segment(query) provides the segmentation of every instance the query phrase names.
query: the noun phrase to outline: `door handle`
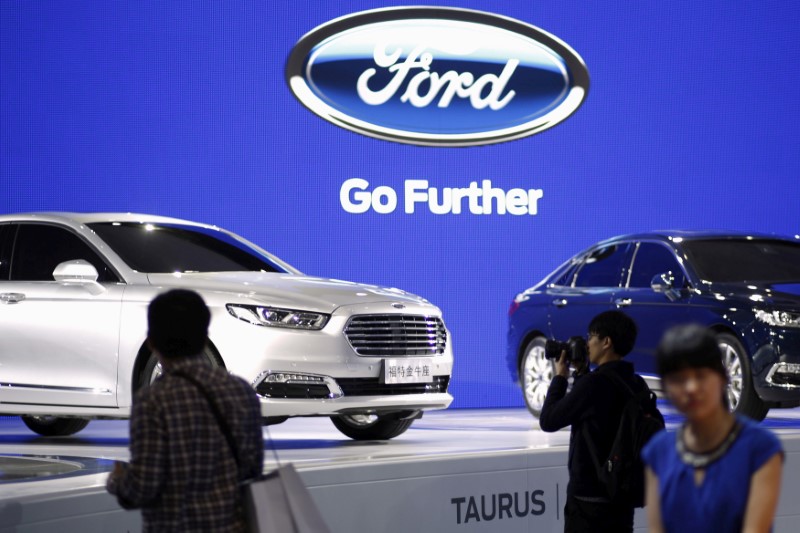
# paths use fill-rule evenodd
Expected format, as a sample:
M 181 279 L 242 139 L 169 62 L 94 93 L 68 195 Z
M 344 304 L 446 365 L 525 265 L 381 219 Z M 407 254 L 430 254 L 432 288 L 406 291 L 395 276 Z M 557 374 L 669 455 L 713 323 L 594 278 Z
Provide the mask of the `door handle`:
M 11 304 L 18 303 L 25 299 L 25 294 L 21 293 L 0 293 L 0 302 L 7 304 Z
M 552 304 L 556 306 L 557 307 L 563 307 L 567 305 L 568 301 L 566 298 L 559 298 L 552 301 Z
M 615 305 L 618 307 L 626 307 L 631 305 L 632 303 L 632 299 L 630 298 L 622 298 L 614 300 Z

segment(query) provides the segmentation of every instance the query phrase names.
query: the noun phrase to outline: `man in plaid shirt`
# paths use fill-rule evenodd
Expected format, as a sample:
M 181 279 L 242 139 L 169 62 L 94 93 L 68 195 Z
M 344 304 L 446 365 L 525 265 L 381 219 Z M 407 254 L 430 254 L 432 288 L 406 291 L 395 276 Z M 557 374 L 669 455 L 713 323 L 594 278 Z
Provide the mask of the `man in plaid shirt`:
M 224 368 L 212 366 L 202 354 L 206 342 L 210 313 L 201 297 L 193 291 L 173 290 L 155 297 L 148 309 L 148 341 L 162 365 L 163 373 L 150 387 L 144 387 L 134 398 L 130 424 L 130 464 L 117 462 L 107 482 L 107 490 L 116 496 L 121 506 L 130 509 L 141 507 L 145 532 L 192 531 L 237 532 L 245 529 L 239 482 L 262 473 L 263 443 L 260 406 L 255 390 L 245 381 L 228 373 Z M 224 414 L 237 449 L 235 456 L 208 402 L 213 400 L 218 411 Z M 191 381 L 179 374 L 191 375 L 205 390 L 205 394 Z

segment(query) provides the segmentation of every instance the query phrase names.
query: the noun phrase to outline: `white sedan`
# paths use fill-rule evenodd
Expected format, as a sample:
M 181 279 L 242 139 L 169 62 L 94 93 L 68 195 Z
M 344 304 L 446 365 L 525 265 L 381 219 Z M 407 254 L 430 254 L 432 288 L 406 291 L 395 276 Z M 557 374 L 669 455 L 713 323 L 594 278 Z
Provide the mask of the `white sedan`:
M 172 288 L 189 288 L 201 294 L 212 312 L 206 358 L 250 382 L 259 395 L 265 424 L 281 422 L 292 416 L 329 416 L 340 431 L 353 439 L 390 439 L 404 432 L 423 411 L 447 408 L 453 399 L 447 391 L 453 363 L 450 337 L 438 308 L 424 299 L 397 289 L 307 276 L 252 243 L 218 227 L 171 218 L 134 214 L 38 213 L 0 216 L 0 414 L 21 415 L 28 427 L 43 435 L 70 435 L 84 428 L 91 418 L 128 418 L 134 392 L 157 378 L 161 370 L 145 342 L 147 305 L 155 295 Z

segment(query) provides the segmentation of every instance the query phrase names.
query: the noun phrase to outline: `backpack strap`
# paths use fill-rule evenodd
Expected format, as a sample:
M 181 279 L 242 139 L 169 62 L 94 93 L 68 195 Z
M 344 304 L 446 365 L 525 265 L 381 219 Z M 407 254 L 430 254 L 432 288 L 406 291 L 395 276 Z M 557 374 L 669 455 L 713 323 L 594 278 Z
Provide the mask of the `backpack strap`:
M 599 453 L 593 441 L 590 437 L 587 430 L 585 425 L 582 425 L 581 432 L 580 432 L 584 439 L 586 443 L 589 453 L 597 471 L 600 471 L 603 467 L 603 463 L 599 457 Z

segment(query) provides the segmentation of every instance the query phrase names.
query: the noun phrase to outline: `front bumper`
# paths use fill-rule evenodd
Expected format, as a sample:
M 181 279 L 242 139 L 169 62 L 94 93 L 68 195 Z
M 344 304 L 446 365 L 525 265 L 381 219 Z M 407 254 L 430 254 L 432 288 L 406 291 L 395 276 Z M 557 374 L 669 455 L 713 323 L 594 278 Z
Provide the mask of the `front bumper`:
M 411 410 L 423 411 L 447 408 L 454 399 L 447 392 L 453 365 L 452 342 L 448 331 L 446 346 L 435 355 L 425 355 L 413 352 L 407 355 L 394 354 L 390 356 L 358 355 L 344 332 L 350 318 L 380 315 L 439 316 L 439 310 L 429 305 L 408 305 L 400 312 L 387 302 L 380 304 L 342 306 L 333 313 L 324 329 L 317 331 L 302 331 L 257 326 L 235 319 L 217 322 L 229 328 L 222 337 L 231 341 L 217 346 L 229 370 L 250 382 L 260 396 L 262 411 L 264 417 L 303 416 L 331 416 L 348 413 L 381 413 Z M 423 363 L 432 380 L 426 383 L 382 383 L 384 360 L 402 361 L 406 357 Z
M 755 350 L 752 362 L 752 372 L 756 391 L 760 398 L 765 401 L 787 406 L 800 404 L 800 331 L 790 329 L 769 331 L 768 340 Z
M 376 396 L 344 397 L 326 400 L 309 400 L 287 399 L 261 398 L 261 409 L 263 417 L 300 416 L 333 416 L 347 414 L 378 414 L 401 411 L 414 410 L 422 411 L 446 409 L 454 399 L 449 393 L 432 393 L 430 394 L 411 394 L 399 396 Z
M 446 409 L 454 399 L 447 392 L 450 376 L 434 376 L 430 383 L 415 383 L 385 384 L 378 377 L 336 379 L 328 376 L 276 373 L 266 373 L 255 383 L 255 388 L 261 399 L 262 412 L 263 416 L 329 416 L 347 412 L 374 413 L 412 409 L 417 410 Z

